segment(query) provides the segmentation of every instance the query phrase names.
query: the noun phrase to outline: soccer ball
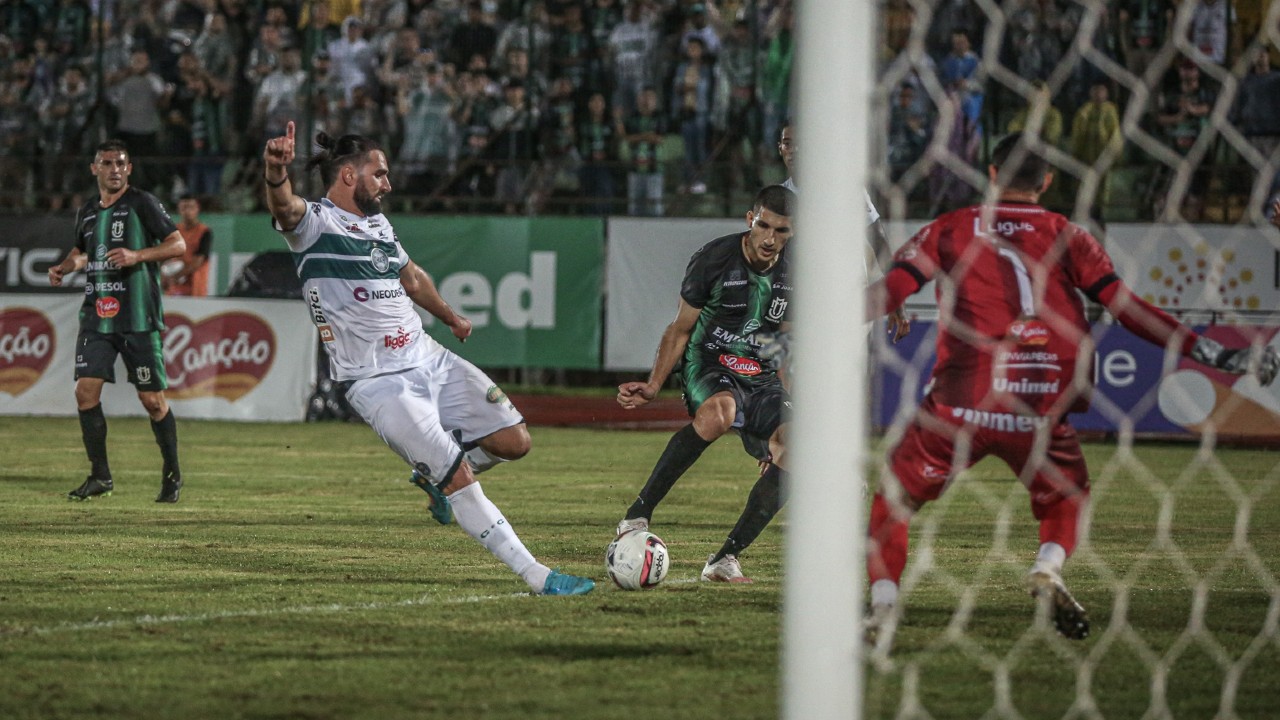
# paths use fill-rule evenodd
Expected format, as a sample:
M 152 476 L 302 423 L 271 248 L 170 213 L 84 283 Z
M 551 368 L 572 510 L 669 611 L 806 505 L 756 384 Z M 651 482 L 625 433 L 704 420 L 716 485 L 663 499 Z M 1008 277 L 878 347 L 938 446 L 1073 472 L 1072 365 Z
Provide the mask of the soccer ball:
M 669 557 L 667 548 L 664 542 L 654 534 L 639 529 L 626 533 L 613 541 L 606 550 L 606 567 L 609 576 L 620 589 L 627 590 L 649 589 L 656 586 L 666 577 L 669 567 Z

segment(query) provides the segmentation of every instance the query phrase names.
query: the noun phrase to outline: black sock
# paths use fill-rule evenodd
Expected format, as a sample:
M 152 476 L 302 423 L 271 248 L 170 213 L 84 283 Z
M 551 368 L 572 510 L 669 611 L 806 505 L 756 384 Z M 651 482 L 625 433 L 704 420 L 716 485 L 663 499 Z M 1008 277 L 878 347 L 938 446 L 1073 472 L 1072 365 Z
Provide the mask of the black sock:
M 163 473 L 165 478 L 180 477 L 176 422 L 171 408 L 164 418 L 158 421 L 152 420 L 151 425 L 156 441 L 160 448 L 164 464 Z
M 626 519 L 651 518 L 653 511 L 685 471 L 689 469 L 711 443 L 701 438 L 696 432 L 693 425 L 689 424 L 674 434 L 655 466 L 647 482 L 626 514 Z
M 79 417 L 83 441 L 91 467 L 91 476 L 102 479 L 111 479 L 111 474 L 108 461 L 106 441 L 107 435 L 107 423 L 100 403 L 87 410 L 79 410 Z
M 711 561 L 718 561 L 728 554 L 738 555 L 755 540 L 781 508 L 784 501 L 782 493 L 783 472 L 778 466 L 770 464 L 757 481 L 748 498 L 746 506 L 738 521 L 720 550 Z

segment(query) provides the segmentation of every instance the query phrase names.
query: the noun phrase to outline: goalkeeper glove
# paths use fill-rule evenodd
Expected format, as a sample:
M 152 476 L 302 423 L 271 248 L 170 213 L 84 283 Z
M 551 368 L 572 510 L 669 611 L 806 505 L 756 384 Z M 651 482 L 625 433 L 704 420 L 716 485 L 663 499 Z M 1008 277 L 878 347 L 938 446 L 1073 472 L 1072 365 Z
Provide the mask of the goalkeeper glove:
M 1231 374 L 1242 375 L 1254 370 L 1260 384 L 1265 387 L 1272 383 L 1280 370 L 1280 355 L 1270 346 L 1259 348 L 1255 346 L 1234 349 L 1224 348 L 1220 343 L 1201 336 L 1196 340 L 1191 353 L 1192 359 Z
M 779 331 L 771 332 L 756 333 L 754 339 L 759 344 L 758 357 L 775 370 L 782 370 L 788 365 L 790 349 L 790 338 L 788 333 Z

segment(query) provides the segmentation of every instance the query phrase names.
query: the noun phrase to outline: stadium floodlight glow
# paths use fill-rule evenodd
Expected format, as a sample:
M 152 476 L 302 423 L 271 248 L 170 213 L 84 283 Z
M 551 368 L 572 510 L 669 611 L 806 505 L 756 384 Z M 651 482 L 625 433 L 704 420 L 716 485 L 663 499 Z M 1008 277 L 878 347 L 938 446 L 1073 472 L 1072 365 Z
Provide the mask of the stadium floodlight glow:
M 788 436 L 791 477 L 786 545 L 782 663 L 782 715 L 795 720 L 855 719 L 861 716 L 862 674 L 860 670 L 864 519 L 865 378 L 869 348 L 863 328 L 866 236 L 864 188 L 871 104 L 875 4 L 842 0 L 807 0 L 797 10 L 799 82 L 792 104 L 798 141 L 800 204 L 792 262 L 797 265 L 793 396 L 796 409 Z

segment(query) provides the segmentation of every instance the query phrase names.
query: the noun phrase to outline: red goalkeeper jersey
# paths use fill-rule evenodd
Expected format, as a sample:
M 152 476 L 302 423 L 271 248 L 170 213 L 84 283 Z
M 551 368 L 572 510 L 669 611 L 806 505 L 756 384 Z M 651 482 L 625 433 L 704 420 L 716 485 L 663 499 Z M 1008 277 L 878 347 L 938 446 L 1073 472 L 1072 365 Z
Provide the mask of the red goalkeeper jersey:
M 1094 237 L 1062 216 L 1031 204 L 1002 202 L 995 205 L 966 208 L 943 215 L 924 228 L 896 253 L 894 267 L 910 272 L 921 285 L 936 278 L 940 316 L 935 365 L 930 390 L 938 403 L 957 408 L 1006 412 L 1019 415 L 1058 416 L 1087 409 L 1093 381 L 1093 348 L 1080 291 L 1093 296 L 1117 279 L 1111 259 Z

